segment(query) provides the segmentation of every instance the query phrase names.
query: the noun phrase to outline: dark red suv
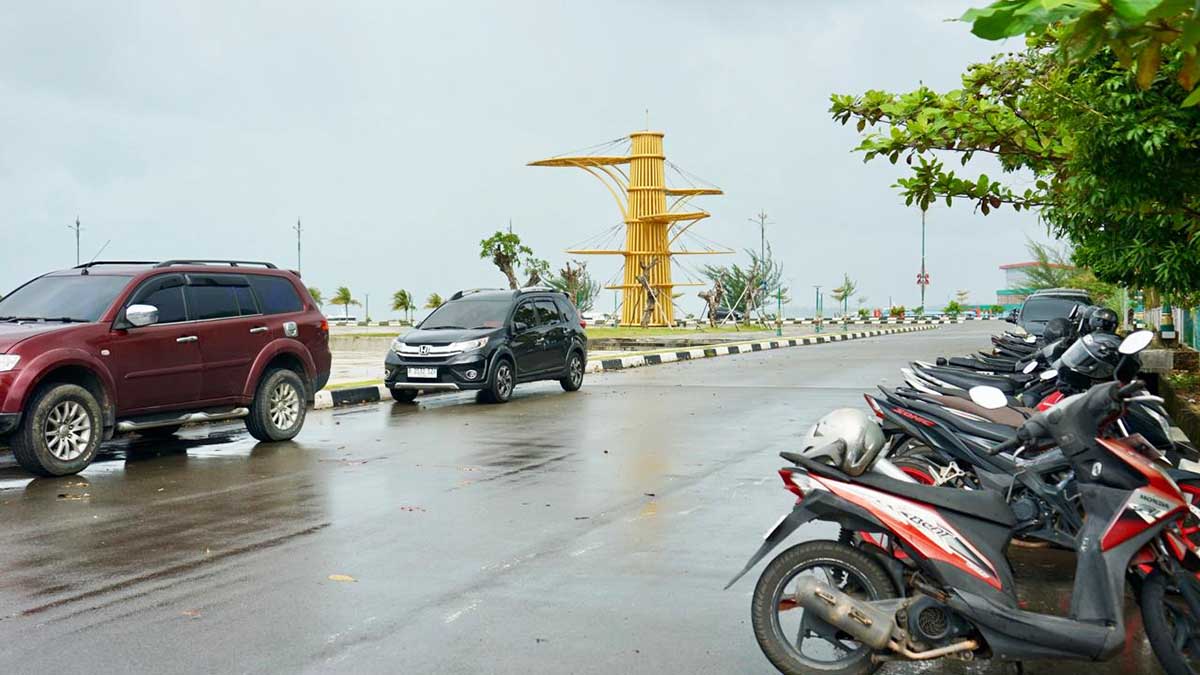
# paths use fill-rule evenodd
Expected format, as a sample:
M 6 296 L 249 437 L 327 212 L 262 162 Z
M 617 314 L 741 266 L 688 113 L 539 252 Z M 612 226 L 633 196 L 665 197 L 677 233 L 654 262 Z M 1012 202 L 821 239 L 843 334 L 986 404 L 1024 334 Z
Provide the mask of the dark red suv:
M 0 300 L 0 445 L 6 440 L 22 467 L 41 476 L 77 473 L 92 461 L 101 441 L 123 431 L 165 437 L 187 423 L 243 418 L 251 435 L 264 442 L 294 438 L 303 425 L 308 403 L 329 378 L 331 360 L 327 322 L 296 274 L 268 263 L 206 260 L 173 260 L 164 262 L 96 262 L 35 278 Z

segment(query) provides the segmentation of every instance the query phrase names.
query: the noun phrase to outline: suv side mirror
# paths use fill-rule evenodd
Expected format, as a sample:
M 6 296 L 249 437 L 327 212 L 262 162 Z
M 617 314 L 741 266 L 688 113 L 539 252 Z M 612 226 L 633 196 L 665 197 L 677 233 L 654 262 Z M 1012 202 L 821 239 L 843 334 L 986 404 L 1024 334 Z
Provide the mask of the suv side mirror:
M 155 324 L 159 320 L 157 307 L 145 304 L 135 304 L 129 306 L 125 312 L 125 317 L 128 323 L 134 327 L 143 327 Z
M 529 325 L 523 322 L 514 322 L 512 325 L 513 333 L 518 334 L 523 332 L 529 329 Z

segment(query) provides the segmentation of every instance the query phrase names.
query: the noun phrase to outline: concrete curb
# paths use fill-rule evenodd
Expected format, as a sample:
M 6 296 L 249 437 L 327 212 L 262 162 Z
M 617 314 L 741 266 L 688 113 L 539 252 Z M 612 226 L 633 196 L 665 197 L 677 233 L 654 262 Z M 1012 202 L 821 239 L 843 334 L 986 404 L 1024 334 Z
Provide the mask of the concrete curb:
M 390 395 L 387 389 L 382 385 L 366 386 L 332 390 L 321 390 L 316 393 L 312 409 L 321 410 L 348 405 L 379 402 Z
M 967 321 L 981 321 L 1000 320 L 1000 317 L 976 317 L 972 314 L 955 319 L 945 318 L 924 318 L 908 317 L 904 318 L 886 317 L 851 318 L 843 322 L 848 325 L 920 325 L 929 324 L 934 325 L 963 323 Z M 813 317 L 807 318 L 784 318 L 781 323 L 788 326 L 801 325 L 816 325 L 817 319 Z M 689 328 L 700 327 L 708 323 L 694 319 L 676 320 L 675 328 Z M 829 327 L 842 325 L 843 321 L 839 318 L 823 317 L 821 324 Z M 618 323 L 611 321 L 600 321 L 588 324 L 598 327 L 617 327 Z
M 586 372 L 595 373 L 728 355 L 763 351 L 772 349 L 838 342 L 901 333 L 930 330 L 935 329 L 936 325 L 921 325 L 845 333 L 839 333 L 792 338 L 781 338 L 695 348 L 684 350 L 653 353 L 617 358 L 590 361 Z M 320 391 L 316 394 L 313 410 L 322 410 L 345 406 L 385 401 L 390 399 L 390 392 L 383 384 L 359 387 Z M 427 394 L 423 398 L 461 393 L 452 391 Z
M 822 344 L 895 334 L 929 330 L 935 329 L 935 325 L 922 325 L 863 331 L 755 341 L 639 355 L 590 361 L 586 373 L 596 373 L 736 354 L 756 352 L 782 348 Z

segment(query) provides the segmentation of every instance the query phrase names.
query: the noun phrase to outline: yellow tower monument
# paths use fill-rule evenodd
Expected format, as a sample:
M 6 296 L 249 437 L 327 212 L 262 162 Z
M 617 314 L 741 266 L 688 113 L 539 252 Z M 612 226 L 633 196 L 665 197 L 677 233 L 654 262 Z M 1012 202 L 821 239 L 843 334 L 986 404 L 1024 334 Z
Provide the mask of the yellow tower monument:
M 619 206 L 626 228 L 624 249 L 575 249 L 566 252 L 584 255 L 620 255 L 624 257 L 622 283 L 607 287 L 622 291 L 621 324 L 628 325 L 672 326 L 674 322 L 673 287 L 703 285 L 695 283 L 673 283 L 671 256 L 732 252 L 725 250 L 672 250 L 672 244 L 695 223 L 711 214 L 704 211 L 685 208 L 694 196 L 724 194 L 716 187 L 668 188 L 665 184 L 665 160 L 662 131 L 641 131 L 630 134 L 630 151 L 628 155 L 601 155 L 563 156 L 532 162 L 529 166 L 578 167 L 604 182 Z M 675 198 L 669 208 L 667 198 Z M 628 164 L 628 174 L 622 168 Z

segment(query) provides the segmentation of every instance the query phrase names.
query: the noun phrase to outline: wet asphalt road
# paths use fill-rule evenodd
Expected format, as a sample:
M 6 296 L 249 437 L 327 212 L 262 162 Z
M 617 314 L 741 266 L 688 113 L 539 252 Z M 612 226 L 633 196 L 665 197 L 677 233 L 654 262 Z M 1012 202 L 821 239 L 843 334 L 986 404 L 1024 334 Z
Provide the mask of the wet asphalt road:
M 195 428 L 174 442 L 116 441 L 82 476 L 29 481 L 7 454 L 0 454 L 0 672 L 283 672 L 306 671 L 428 673 L 771 673 L 748 628 L 749 599 L 759 568 L 728 592 L 720 589 L 757 547 L 760 535 L 793 503 L 776 478 L 777 452 L 831 407 L 862 405 L 861 393 L 883 380 L 895 383 L 904 361 L 981 348 L 995 323 L 944 327 L 935 331 L 719 358 L 589 377 L 580 393 L 567 395 L 555 384 L 525 385 L 507 406 L 482 406 L 463 394 L 416 406 L 382 405 L 312 414 L 296 443 L 257 446 L 238 426 Z M 1065 611 L 1073 564 L 1068 555 L 1021 554 L 1017 563 L 1031 606 Z M 1030 673 L 1158 672 L 1139 633 L 1119 661 L 1108 664 L 1031 664 Z M 935 665 L 884 668 L 883 672 L 1013 672 L 1009 669 L 939 662 Z M 793 539 L 829 534 L 813 524 Z

